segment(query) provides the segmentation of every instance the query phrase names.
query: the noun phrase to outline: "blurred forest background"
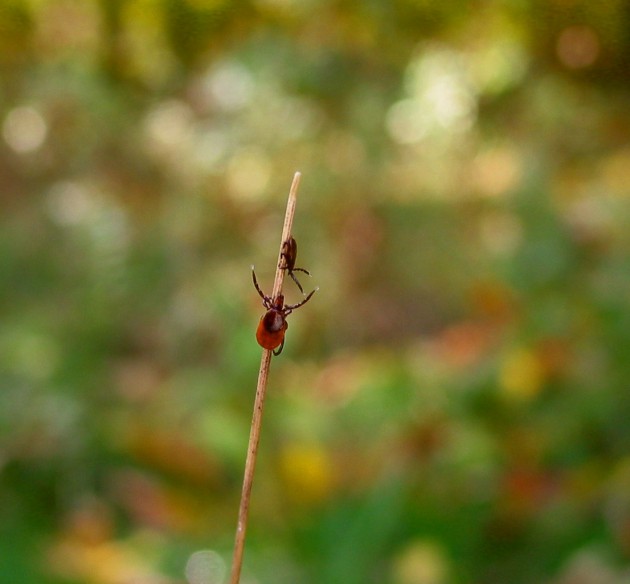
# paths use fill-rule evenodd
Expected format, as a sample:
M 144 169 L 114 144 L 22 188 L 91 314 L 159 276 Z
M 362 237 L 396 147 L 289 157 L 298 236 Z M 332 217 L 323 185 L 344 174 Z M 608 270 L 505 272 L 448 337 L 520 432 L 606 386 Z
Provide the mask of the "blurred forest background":
M 306 291 L 321 287 L 309 304 L 292 315 L 284 353 L 273 360 L 245 554 L 242 584 L 623 584 L 630 580 L 630 4 L 623 0 L 450 0 L 2 0 L 0 7 L 0 578 L 1 584 L 219 584 L 229 568 L 261 349 L 253 336 L 263 308 L 250 280 L 252 263 L 266 292 L 271 289 L 288 189 L 296 169 L 303 173 L 294 228 Z M 299 291 L 287 280 L 288 302 L 299 301 Z

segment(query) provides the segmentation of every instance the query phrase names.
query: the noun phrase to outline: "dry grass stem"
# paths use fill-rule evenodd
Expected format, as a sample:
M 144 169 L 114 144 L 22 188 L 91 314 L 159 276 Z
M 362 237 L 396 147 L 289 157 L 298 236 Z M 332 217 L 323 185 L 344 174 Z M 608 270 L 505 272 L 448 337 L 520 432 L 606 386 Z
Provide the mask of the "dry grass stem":
M 263 349 L 259 372 L 252 420 L 245 467 L 243 484 L 237 526 L 230 584 L 238 584 L 240 579 L 250 499 L 261 428 L 265 396 L 271 360 L 272 351 Z M 296 172 L 293 179 L 289 194 L 285 216 L 275 278 L 273 287 L 272 298 L 276 298 L 282 291 L 284 277 L 286 270 L 280 269 L 281 263 L 282 244 L 290 237 L 296 205 L 296 200 L 301 174 Z

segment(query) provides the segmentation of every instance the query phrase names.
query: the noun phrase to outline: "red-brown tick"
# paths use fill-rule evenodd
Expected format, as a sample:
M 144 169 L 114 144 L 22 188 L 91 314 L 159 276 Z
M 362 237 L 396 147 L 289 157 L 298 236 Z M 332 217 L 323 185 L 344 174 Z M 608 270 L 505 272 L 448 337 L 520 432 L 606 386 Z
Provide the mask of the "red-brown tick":
M 283 242 L 281 253 L 281 261 L 278 267 L 287 270 L 289 275 L 297 285 L 301 293 L 304 295 L 304 291 L 294 272 L 299 271 L 305 273 L 310 276 L 311 275 L 309 271 L 303 268 L 296 268 L 295 265 L 297 257 L 297 243 L 294 237 L 291 236 Z M 284 259 L 284 266 L 283 264 L 282 259 Z
M 252 266 L 252 276 L 254 285 L 257 291 L 263 300 L 263 304 L 267 311 L 261 318 L 256 333 L 256 338 L 259 345 L 268 350 L 273 350 L 273 354 L 277 356 L 281 353 L 284 345 L 285 335 L 288 325 L 286 318 L 294 310 L 305 304 L 314 294 L 317 288 L 308 294 L 305 299 L 298 303 L 293 305 L 284 305 L 284 295 L 280 294 L 274 299 L 264 294 L 260 288 L 255 275 L 254 266 Z

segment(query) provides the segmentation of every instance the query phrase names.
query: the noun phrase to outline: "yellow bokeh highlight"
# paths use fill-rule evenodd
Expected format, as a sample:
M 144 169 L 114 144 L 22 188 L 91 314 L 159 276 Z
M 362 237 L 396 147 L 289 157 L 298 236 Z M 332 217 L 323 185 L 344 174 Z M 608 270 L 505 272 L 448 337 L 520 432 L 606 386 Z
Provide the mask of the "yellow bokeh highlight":
M 601 163 L 600 176 L 607 192 L 615 196 L 622 197 L 630 197 L 630 147 L 626 147 L 615 152 L 608 157 Z
M 437 543 L 426 540 L 416 540 L 403 550 L 396 558 L 393 565 L 393 583 L 398 584 L 444 584 L 448 581 L 449 563 L 444 551 Z
M 544 381 L 544 368 L 538 356 L 530 350 L 522 348 L 516 348 L 507 354 L 499 369 L 499 387 L 502 394 L 507 398 L 517 401 L 524 401 L 532 399 L 541 391 Z
M 285 447 L 280 454 L 280 473 L 289 494 L 296 502 L 310 504 L 324 500 L 332 491 L 334 480 L 334 471 L 332 462 L 327 452 L 318 445 L 306 444 L 292 444 Z

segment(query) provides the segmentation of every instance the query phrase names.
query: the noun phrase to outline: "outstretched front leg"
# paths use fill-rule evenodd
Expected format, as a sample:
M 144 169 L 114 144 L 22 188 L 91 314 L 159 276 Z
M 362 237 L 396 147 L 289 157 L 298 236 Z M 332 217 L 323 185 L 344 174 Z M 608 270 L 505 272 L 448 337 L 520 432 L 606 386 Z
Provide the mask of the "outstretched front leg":
M 259 285 L 255 274 L 254 265 L 251 265 L 252 273 L 252 277 L 254 285 L 258 293 L 263 300 L 263 304 L 266 308 L 270 308 L 272 304 L 272 299 L 264 294 L 261 289 Z

